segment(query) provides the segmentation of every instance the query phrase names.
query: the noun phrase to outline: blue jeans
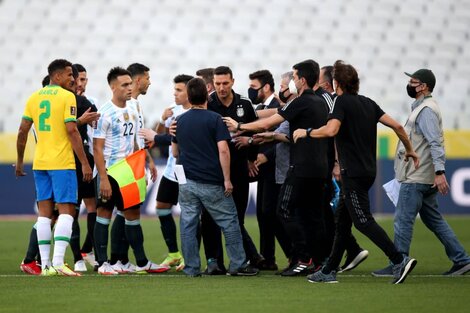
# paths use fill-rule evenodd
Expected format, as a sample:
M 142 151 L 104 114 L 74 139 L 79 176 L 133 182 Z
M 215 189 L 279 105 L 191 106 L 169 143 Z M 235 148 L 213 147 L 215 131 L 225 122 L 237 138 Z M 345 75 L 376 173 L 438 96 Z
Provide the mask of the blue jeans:
M 458 240 L 455 234 L 438 210 L 437 189 L 428 184 L 408 183 L 402 183 L 400 189 L 394 222 L 394 243 L 399 251 L 408 255 L 410 248 L 414 224 L 417 214 L 420 214 L 421 219 L 428 229 L 432 231 L 444 246 L 448 258 L 456 264 L 466 264 L 470 262 L 470 258 L 461 244 Z
M 238 221 L 237 211 L 232 197 L 225 197 L 223 186 L 199 183 L 187 179 L 187 183 L 179 186 L 179 203 L 181 208 L 180 225 L 181 241 L 182 251 L 185 262 L 184 272 L 189 275 L 195 275 L 200 274 L 200 269 L 201 265 L 199 251 L 199 247 L 196 235 L 202 209 L 205 207 L 215 222 L 221 229 L 224 234 L 227 254 L 230 259 L 229 272 L 235 272 L 246 264 L 244 264 L 246 258 L 243 246 L 242 238 Z

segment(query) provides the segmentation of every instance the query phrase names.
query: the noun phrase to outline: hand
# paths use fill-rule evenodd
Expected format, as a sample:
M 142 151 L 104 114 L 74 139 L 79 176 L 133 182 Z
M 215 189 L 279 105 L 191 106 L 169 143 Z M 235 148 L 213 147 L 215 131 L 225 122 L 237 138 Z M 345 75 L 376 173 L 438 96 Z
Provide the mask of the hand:
M 230 180 L 226 181 L 224 181 L 224 187 L 225 189 L 224 194 L 227 198 L 228 197 L 232 194 L 233 190 L 233 186 Z
M 306 130 L 307 129 L 298 128 L 300 129 L 296 129 L 293 134 L 294 143 L 296 143 L 299 139 L 307 137 Z
M 100 195 L 103 202 L 105 202 L 111 198 L 112 196 L 112 191 L 110 183 L 108 178 L 106 177 L 105 179 L 101 179 L 100 184 Z
M 258 175 L 259 171 L 259 169 L 257 165 L 255 165 L 255 163 L 251 161 L 248 161 L 248 171 L 249 177 L 256 177 Z
M 449 190 L 449 186 L 444 173 L 440 175 L 435 175 L 434 184 L 432 187 L 437 187 L 438 190 L 442 195 L 446 195 L 447 194 Z
M 253 134 L 254 142 L 256 142 L 256 144 L 262 144 L 274 141 L 274 132 L 262 132 L 264 133 Z
M 250 146 L 249 142 L 250 137 L 244 136 L 237 136 L 239 137 L 234 137 L 235 146 L 239 149 Z
M 85 182 L 90 182 L 93 178 L 93 172 L 90 166 L 87 161 L 87 164 L 82 164 L 82 168 L 83 180 Z
M 17 162 L 17 163 L 12 165 L 14 168 L 15 166 L 15 174 L 17 178 L 19 177 L 26 176 L 27 174 L 23 169 L 23 163 L 21 162 Z
M 152 141 L 153 143 L 155 135 L 157 135 L 157 134 L 154 130 L 145 128 L 139 130 L 138 134 L 141 139 L 142 137 L 147 144 L 148 141 Z
M 177 121 L 176 120 L 172 122 L 169 129 L 169 134 L 173 136 L 176 136 L 177 125 Z
M 334 168 L 333 166 L 332 174 L 336 181 L 341 181 L 340 166 L 340 164 L 339 163 L 335 161 Z
M 91 107 L 90 107 L 82 114 L 80 118 L 80 122 L 83 124 L 89 124 L 91 125 L 93 121 L 98 121 L 100 117 L 100 113 L 96 112 L 91 112 Z
M 161 118 L 162 118 L 163 122 L 164 121 L 170 117 L 173 116 L 173 110 L 171 109 L 175 108 L 173 106 L 171 107 L 166 108 L 162 114 Z
M 405 161 L 408 161 L 408 159 L 410 156 L 413 160 L 414 166 L 416 170 L 419 166 L 419 158 L 415 151 L 410 151 L 412 152 L 406 152 L 405 155 Z
M 155 182 L 158 174 L 157 169 L 155 165 L 152 160 L 152 162 L 149 163 L 150 179 L 151 177 L 152 182 L 156 183 Z
M 223 117 L 223 120 L 228 128 L 229 131 L 232 132 L 237 132 L 238 130 L 237 128 L 238 124 L 239 123 L 230 117 Z
M 259 168 L 259 166 L 267 162 L 268 162 L 268 160 L 266 156 L 267 155 L 265 155 L 261 153 L 260 152 L 257 156 L 257 160 L 255 160 L 254 165 Z

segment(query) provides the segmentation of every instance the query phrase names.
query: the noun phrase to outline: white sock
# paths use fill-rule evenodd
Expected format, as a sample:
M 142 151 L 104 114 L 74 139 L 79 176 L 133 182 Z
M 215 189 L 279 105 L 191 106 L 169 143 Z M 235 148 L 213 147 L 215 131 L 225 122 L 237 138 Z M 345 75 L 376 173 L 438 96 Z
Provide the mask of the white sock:
M 38 243 L 41 259 L 41 266 L 43 270 L 46 266 L 50 266 L 50 251 L 52 234 L 51 227 L 51 219 L 46 217 L 38 217 L 37 222 L 35 226 L 36 227 Z
M 54 248 L 52 264 L 54 266 L 62 266 L 64 263 L 64 258 L 67 246 L 69 245 L 70 238 L 72 233 L 72 224 L 74 219 L 71 215 L 67 214 L 60 214 L 57 221 L 55 228 L 54 237 Z

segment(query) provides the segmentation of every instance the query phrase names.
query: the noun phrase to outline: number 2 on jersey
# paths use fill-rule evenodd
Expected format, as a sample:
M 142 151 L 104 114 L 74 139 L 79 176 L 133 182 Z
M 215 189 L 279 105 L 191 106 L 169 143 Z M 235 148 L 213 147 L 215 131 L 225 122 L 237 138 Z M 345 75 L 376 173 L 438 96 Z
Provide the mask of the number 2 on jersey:
M 130 136 L 134 135 L 133 130 L 133 123 L 129 122 L 130 123 L 124 123 L 124 129 L 125 127 L 124 131 L 123 136 Z
M 47 123 L 47 121 L 50 117 L 50 101 L 48 100 L 42 100 L 39 105 L 40 109 L 44 109 L 44 110 L 39 116 L 39 131 L 49 131 L 51 130 L 51 126 Z

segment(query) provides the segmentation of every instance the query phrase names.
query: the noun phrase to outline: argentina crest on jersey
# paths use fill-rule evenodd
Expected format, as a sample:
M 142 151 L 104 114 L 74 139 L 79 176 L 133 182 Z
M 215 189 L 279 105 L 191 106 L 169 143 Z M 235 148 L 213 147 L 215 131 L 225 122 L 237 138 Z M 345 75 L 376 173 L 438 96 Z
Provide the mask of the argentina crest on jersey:
M 244 110 L 242 105 L 241 105 L 237 106 L 237 108 L 236 113 L 238 117 L 243 117 L 244 115 Z

